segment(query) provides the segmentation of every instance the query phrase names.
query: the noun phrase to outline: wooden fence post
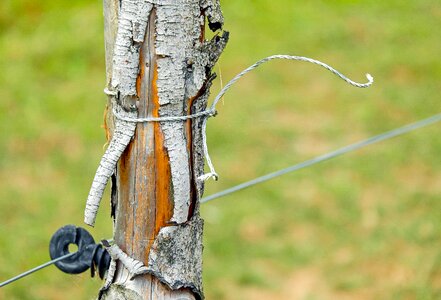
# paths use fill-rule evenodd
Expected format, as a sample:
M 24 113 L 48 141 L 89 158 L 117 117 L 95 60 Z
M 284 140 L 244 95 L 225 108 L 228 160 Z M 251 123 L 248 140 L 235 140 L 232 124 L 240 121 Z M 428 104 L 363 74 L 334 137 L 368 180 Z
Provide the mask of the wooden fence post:
M 134 276 L 120 260 L 116 261 L 116 272 L 109 287 L 100 293 L 100 299 L 203 299 L 202 282 L 202 238 L 203 222 L 199 215 L 199 201 L 203 193 L 203 182 L 197 178 L 204 174 L 204 161 L 202 139 L 202 117 L 182 121 L 137 122 L 134 135 L 118 162 L 112 178 L 112 216 L 114 220 L 114 243 L 130 257 L 143 263 L 146 267 L 146 274 Z M 206 108 L 209 91 L 214 76 L 212 69 L 228 41 L 228 32 L 216 36 L 210 41 L 205 40 L 204 35 L 206 19 L 211 30 L 221 29 L 223 21 L 218 0 L 104 0 L 107 88 L 111 92 L 106 112 L 107 135 L 109 139 L 118 139 L 113 133 L 118 120 L 113 113 L 114 109 L 136 110 L 138 118 L 188 115 L 202 111 Z

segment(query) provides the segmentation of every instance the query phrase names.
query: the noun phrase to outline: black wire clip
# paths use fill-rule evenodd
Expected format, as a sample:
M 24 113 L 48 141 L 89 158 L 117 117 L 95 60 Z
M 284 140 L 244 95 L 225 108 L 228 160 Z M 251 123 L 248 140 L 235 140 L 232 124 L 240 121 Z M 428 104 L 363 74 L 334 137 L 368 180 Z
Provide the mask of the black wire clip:
M 101 279 L 103 279 L 109 267 L 111 258 L 108 252 L 103 248 L 102 244 L 96 244 L 93 238 L 89 232 L 83 228 L 72 225 L 66 225 L 55 232 L 50 241 L 50 245 L 49 249 L 51 259 L 55 259 L 64 255 L 69 254 L 69 245 L 74 244 L 78 246 L 78 251 L 72 256 L 57 262 L 54 264 L 62 271 L 69 274 L 78 274 L 84 272 L 90 268 L 91 270 L 91 277 L 94 277 L 96 271 Z

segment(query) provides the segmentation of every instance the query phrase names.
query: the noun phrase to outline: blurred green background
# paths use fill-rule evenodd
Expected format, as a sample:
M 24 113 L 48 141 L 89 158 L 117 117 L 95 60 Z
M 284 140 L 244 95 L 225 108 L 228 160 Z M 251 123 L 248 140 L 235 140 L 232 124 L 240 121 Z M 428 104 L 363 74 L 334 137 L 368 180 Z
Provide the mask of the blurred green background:
M 441 153 L 440 124 L 356 152 L 204 205 L 202 211 L 205 220 L 204 285 L 207 299 L 441 299 Z M 262 57 L 277 53 L 309 56 L 327 62 L 355 80 L 365 82 L 365 72 L 373 74 L 376 81 L 372 89 L 362 90 L 353 88 L 316 66 L 297 62 L 273 62 L 246 77 L 226 95 L 217 118 L 210 120 L 208 130 L 210 151 L 221 180 L 207 183 L 207 195 L 255 177 L 439 112 L 441 88 L 441 3 L 437 0 L 340 1 L 248 0 L 222 0 L 226 29 L 231 32 L 231 38 L 217 69 L 224 83 L 241 70 Z M 2 0 L 0 7 L 0 281 L 48 260 L 48 242 L 55 229 L 70 223 L 81 225 L 85 200 L 105 142 L 101 127 L 105 98 L 102 92 L 105 83 L 102 2 L 86 0 Z M 0 290 L 0 299 L 94 299 L 101 282 L 85 273 L 77 276 L 63 274 L 53 266 Z M 96 239 L 112 236 L 107 195 L 99 212 L 96 228 L 90 230 Z M 212 91 L 219 91 L 219 80 Z

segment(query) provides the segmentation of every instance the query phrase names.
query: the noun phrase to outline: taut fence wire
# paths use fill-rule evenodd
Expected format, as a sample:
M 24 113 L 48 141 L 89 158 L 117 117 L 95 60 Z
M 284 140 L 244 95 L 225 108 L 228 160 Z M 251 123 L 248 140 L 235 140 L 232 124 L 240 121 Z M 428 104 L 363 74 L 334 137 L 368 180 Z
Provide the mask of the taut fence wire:
M 365 147 L 383 141 L 408 133 L 415 130 L 441 121 L 441 113 L 419 121 L 392 130 L 346 146 L 333 151 L 289 167 L 262 176 L 232 187 L 214 194 L 208 196 L 201 199 L 201 203 L 205 203 L 212 200 L 225 196 L 258 184 L 262 183 L 291 172 L 306 168 L 319 163 Z
M 205 203 L 234 193 L 239 191 L 259 184 L 292 172 L 297 171 L 342 155 L 365 147 L 383 141 L 408 133 L 417 129 L 431 125 L 441 121 L 441 113 L 439 113 L 430 117 L 383 133 L 338 149 L 334 151 L 321 155 L 311 159 L 271 173 L 262 176 L 232 187 L 214 194 L 208 196 L 201 199 L 201 203 Z M 3 287 L 7 285 L 45 268 L 57 262 L 73 256 L 79 252 L 73 252 L 47 262 L 0 283 L 0 287 Z

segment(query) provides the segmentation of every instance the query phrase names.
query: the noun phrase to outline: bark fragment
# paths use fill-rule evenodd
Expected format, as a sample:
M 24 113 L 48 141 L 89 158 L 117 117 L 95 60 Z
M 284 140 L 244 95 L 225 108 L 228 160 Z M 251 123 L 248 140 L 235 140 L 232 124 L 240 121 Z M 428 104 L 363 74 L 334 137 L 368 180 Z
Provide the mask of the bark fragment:
M 148 272 L 159 278 L 159 280 L 168 285 L 173 291 L 182 288 L 189 288 L 198 295 L 198 299 L 203 299 L 202 280 L 202 260 L 193 258 L 198 257 L 202 257 L 203 243 L 202 244 L 203 225 L 203 221 L 199 216 L 195 216 L 193 219 L 185 224 L 174 226 L 163 227 L 160 231 L 150 251 L 148 263 Z

